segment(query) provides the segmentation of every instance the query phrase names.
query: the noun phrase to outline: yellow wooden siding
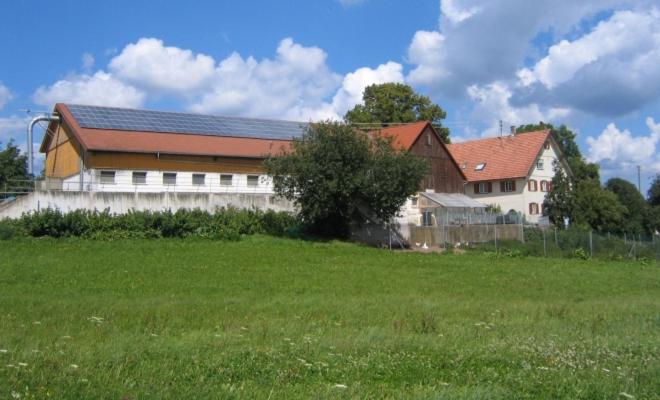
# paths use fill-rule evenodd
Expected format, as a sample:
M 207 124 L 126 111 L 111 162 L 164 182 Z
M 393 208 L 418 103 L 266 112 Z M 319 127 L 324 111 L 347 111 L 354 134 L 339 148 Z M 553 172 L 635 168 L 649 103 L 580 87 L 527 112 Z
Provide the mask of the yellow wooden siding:
M 46 154 L 45 167 L 45 173 L 46 177 L 55 178 L 64 178 L 79 173 L 80 169 L 80 158 L 77 144 L 71 140 L 64 127 L 58 126 L 57 131 L 53 133 L 54 136 L 51 141 Z
M 165 155 L 158 157 L 154 154 L 115 153 L 105 152 L 93 152 L 87 156 L 87 167 L 97 169 L 138 170 L 209 172 L 254 173 L 264 173 L 263 160 L 257 159 L 197 156 Z

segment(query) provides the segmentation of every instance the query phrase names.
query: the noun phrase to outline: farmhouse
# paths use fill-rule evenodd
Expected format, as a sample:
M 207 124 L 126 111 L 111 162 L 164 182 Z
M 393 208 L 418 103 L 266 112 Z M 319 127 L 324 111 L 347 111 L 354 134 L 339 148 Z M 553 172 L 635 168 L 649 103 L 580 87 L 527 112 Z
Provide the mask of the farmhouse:
M 549 130 L 542 130 L 533 132 L 512 134 L 507 136 L 468 141 L 449 145 L 449 151 L 458 162 L 462 171 L 467 178 L 468 183 L 465 187 L 465 194 L 482 203 L 500 206 L 504 213 L 513 210 L 522 214 L 529 223 L 542 223 L 543 202 L 550 189 L 555 165 L 562 169 L 564 173 L 570 174 L 570 170 Z

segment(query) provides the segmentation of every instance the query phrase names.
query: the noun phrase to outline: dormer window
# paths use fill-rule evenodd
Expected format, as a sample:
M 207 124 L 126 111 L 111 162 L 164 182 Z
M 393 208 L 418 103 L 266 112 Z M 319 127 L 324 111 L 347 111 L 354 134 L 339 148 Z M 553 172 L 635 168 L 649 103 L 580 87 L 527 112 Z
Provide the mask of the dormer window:
M 485 168 L 486 164 L 487 163 L 480 163 L 475 166 L 475 171 L 481 171 Z
M 540 158 L 537 162 L 537 169 L 539 170 L 543 170 L 544 168 L 544 161 L 541 159 Z

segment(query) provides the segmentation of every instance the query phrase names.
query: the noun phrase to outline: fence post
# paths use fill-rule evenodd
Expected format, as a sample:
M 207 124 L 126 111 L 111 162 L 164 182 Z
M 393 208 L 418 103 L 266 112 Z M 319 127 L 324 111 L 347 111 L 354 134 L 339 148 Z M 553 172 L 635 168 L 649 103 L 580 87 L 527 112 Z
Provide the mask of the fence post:
M 545 229 L 543 229 L 542 232 L 543 239 L 543 243 L 544 257 L 547 257 L 546 237 Z
M 524 232 L 524 227 L 522 223 L 522 221 L 519 222 L 521 222 L 520 224 L 521 240 L 523 244 L 525 243 Z
M 589 237 L 590 253 L 590 258 L 593 258 L 593 239 L 592 232 L 590 229 L 589 233 Z
M 494 227 L 494 231 L 495 245 L 496 253 L 498 252 L 498 248 L 497 235 L 497 224 L 495 224 Z

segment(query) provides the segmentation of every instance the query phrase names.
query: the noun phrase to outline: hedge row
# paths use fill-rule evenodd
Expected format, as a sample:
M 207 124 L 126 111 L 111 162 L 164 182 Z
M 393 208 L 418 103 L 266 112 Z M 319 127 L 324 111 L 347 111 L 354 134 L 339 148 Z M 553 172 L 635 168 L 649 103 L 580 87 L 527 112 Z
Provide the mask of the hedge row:
M 220 208 L 214 213 L 198 210 L 188 210 L 182 209 L 175 212 L 166 211 L 162 212 L 134 211 L 122 215 L 112 214 L 107 210 L 102 212 L 96 211 L 80 210 L 64 213 L 58 210 L 49 209 L 28 213 L 17 219 L 0 220 L 0 239 L 8 239 L 16 237 L 77 237 L 97 239 L 142 238 L 184 238 L 191 237 L 228 240 L 238 240 L 241 235 L 266 234 L 278 236 L 291 235 L 297 224 L 295 216 L 289 213 L 281 212 L 227 208 Z

